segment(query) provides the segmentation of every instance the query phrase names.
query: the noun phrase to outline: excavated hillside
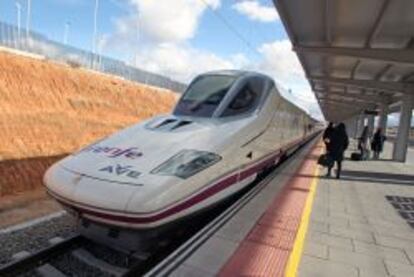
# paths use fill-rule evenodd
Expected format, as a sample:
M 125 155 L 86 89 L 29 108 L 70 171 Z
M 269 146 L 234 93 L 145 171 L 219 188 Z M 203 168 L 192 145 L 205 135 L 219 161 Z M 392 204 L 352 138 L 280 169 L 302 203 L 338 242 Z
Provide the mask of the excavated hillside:
M 0 196 L 37 188 L 41 186 L 41 180 L 45 169 L 58 159 L 82 146 L 122 128 L 159 113 L 166 113 L 170 111 L 177 98 L 177 94 L 167 90 L 141 85 L 114 77 L 47 61 L 26 57 L 5 52 L 0 52 Z

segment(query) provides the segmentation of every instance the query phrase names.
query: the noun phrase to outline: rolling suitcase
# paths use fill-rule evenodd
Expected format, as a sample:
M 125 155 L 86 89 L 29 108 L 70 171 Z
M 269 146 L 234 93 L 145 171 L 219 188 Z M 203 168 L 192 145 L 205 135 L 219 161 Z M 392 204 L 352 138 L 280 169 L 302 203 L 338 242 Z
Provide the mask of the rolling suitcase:
M 354 161 L 358 161 L 362 160 L 362 156 L 361 154 L 357 152 L 353 152 L 351 155 L 350 159 Z

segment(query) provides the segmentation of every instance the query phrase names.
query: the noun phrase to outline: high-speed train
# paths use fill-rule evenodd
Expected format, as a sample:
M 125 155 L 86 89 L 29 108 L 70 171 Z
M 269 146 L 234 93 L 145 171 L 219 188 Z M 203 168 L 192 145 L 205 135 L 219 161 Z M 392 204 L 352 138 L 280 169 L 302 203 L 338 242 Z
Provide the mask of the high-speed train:
M 170 223 L 209 208 L 240 191 L 253 181 L 259 173 L 274 165 L 315 133 L 315 121 L 304 112 L 281 96 L 273 80 L 268 76 L 254 72 L 238 71 L 217 71 L 200 75 L 192 81 L 176 105 L 171 114 L 156 117 L 134 125 L 90 145 L 54 164 L 45 174 L 44 180 L 48 193 L 65 207 L 88 221 L 114 227 L 123 227 L 129 229 L 150 229 Z

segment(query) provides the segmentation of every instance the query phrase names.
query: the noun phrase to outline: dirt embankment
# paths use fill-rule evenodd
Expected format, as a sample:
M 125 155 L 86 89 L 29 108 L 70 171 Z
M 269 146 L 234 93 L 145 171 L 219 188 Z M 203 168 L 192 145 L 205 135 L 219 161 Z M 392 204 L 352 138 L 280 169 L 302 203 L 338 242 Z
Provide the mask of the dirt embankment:
M 0 51 L 0 196 L 11 194 L 40 187 L 43 173 L 47 167 L 58 159 L 82 146 L 124 127 L 159 113 L 166 113 L 170 111 L 177 98 L 176 94 L 170 91 L 155 88 L 91 72 L 81 69 L 74 69 L 67 66 L 20 56 Z

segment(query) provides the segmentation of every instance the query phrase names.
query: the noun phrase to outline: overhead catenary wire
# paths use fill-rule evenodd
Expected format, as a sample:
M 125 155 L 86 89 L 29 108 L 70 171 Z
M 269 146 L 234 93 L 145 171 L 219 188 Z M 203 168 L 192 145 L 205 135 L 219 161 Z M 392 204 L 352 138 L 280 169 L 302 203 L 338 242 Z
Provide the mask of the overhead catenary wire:
M 204 0 L 199 0 L 220 20 L 239 40 L 245 44 L 250 51 L 256 55 L 261 56 L 260 52 L 254 47 L 250 41 L 243 36 L 223 15 L 218 11 L 212 7 L 209 3 Z

